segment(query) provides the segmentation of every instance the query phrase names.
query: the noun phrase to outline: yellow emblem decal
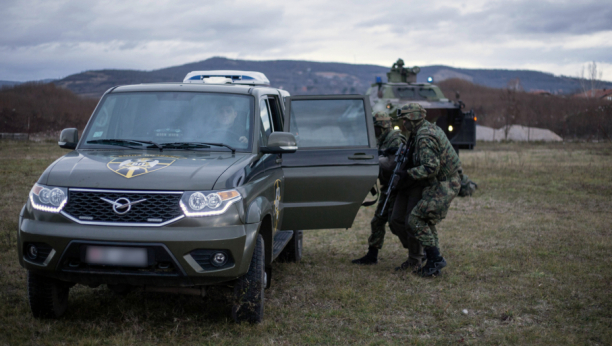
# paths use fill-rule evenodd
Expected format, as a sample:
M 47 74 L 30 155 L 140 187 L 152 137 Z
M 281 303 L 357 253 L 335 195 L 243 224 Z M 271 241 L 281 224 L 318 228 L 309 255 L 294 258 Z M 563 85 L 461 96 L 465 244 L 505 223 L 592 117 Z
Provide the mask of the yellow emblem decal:
M 177 160 L 172 157 L 155 156 L 151 155 L 141 156 L 143 155 L 135 156 L 131 156 L 128 155 L 124 156 L 116 157 L 106 165 L 112 171 L 126 178 L 131 178 L 162 169 L 169 166 Z
M 275 193 L 274 208 L 275 220 L 274 229 L 278 229 L 279 213 L 279 209 L 281 197 L 281 187 L 280 189 L 281 184 L 281 180 L 279 179 L 277 180 L 276 180 L 274 185 Z

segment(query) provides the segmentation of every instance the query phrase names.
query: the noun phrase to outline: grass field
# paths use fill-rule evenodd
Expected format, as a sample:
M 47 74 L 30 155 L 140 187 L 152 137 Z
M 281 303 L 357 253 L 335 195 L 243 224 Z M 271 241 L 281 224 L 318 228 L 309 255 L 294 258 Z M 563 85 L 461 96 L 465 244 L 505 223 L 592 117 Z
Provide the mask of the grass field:
M 272 287 L 266 291 L 265 319 L 261 325 L 237 325 L 232 322 L 227 301 L 222 292 L 203 298 L 136 292 L 120 298 L 105 287 L 91 288 L 76 285 L 71 291 L 69 310 L 62 319 L 54 321 L 32 319 L 26 296 L 26 271 L 19 266 L 15 247 L 18 214 L 32 185 L 46 166 L 65 152 L 52 143 L 0 142 L 0 345 L 43 344 L 95 345 L 118 344 L 293 345 L 298 344 L 431 345 L 461 344 L 472 345 L 612 345 L 612 145 L 607 143 L 525 144 L 480 144 L 475 152 L 461 152 L 464 171 L 480 185 L 475 197 L 455 199 L 447 218 L 439 227 L 442 251 L 449 264 L 441 278 L 425 279 L 392 270 L 407 257 L 396 238 L 389 232 L 378 265 L 367 267 L 352 266 L 350 260 L 365 254 L 374 207 L 361 209 L 351 229 L 306 231 L 304 235 L 304 258 L 300 264 L 274 264 Z

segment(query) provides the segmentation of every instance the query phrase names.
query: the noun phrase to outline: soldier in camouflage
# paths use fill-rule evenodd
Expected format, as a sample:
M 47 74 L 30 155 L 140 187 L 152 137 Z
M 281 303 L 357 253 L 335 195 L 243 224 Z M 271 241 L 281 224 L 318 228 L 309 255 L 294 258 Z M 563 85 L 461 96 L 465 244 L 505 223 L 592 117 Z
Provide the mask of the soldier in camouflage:
M 459 158 L 442 129 L 425 119 L 426 111 L 416 102 L 402 107 L 398 112 L 398 116 L 403 120 L 404 128 L 414 134 L 414 150 L 409 153 L 413 167 L 399 173 L 400 182 L 408 185 L 422 181 L 427 181 L 428 186 L 423 189 L 423 194 L 421 199 L 412 210 L 404 211 L 403 215 L 407 232 L 418 240 L 425 250 L 427 263 L 414 272 L 424 276 L 436 276 L 440 274 L 440 270 L 447 265 L 445 259 L 440 255 L 438 235 L 435 225 L 445 218 L 451 203 L 461 188 L 461 179 L 459 173 L 461 169 L 461 164 Z M 407 197 L 400 194 L 397 198 L 395 206 L 397 208 L 399 202 Z M 409 265 L 405 262 L 397 269 L 408 269 Z
M 374 114 L 374 123 L 378 149 L 379 149 L 379 179 L 381 186 L 380 196 L 375 214 L 371 222 L 371 234 L 368 240 L 369 247 L 368 252 L 364 257 L 353 260 L 352 263 L 366 265 L 376 264 L 378 261 L 378 251 L 383 247 L 385 232 L 385 225 L 388 221 L 389 215 L 395 199 L 395 194 L 388 196 L 386 194 L 387 187 L 393 171 L 394 151 L 406 140 L 399 130 L 393 129 L 391 119 L 387 113 L 383 111 L 379 111 Z M 386 200 L 388 199 L 386 210 L 382 210 Z

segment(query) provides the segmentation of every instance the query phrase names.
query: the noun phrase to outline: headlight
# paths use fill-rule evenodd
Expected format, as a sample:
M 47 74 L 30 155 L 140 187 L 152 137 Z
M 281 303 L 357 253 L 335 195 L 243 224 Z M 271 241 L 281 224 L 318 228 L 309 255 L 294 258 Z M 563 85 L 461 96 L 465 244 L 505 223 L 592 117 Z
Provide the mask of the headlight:
M 180 205 L 186 217 L 194 217 L 211 216 L 223 214 L 233 203 L 241 199 L 241 196 L 239 192 L 235 190 L 229 190 L 225 191 L 186 191 L 181 198 Z
M 29 195 L 31 203 L 34 209 L 58 214 L 67 202 L 67 188 L 44 186 L 36 183 L 31 190 Z

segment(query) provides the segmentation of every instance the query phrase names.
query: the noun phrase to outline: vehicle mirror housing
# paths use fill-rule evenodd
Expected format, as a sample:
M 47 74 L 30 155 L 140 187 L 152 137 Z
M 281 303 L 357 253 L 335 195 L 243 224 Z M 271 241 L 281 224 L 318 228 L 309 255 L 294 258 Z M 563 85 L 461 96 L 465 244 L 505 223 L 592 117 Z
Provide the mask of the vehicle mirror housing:
M 294 153 L 298 149 L 297 142 L 295 137 L 292 133 L 286 132 L 272 132 L 268 138 L 268 142 L 266 147 L 261 147 L 260 150 L 263 153 Z
M 67 128 L 62 130 L 58 143 L 58 144 L 61 148 L 70 149 L 75 149 L 77 145 L 78 141 L 78 130 L 75 128 Z

